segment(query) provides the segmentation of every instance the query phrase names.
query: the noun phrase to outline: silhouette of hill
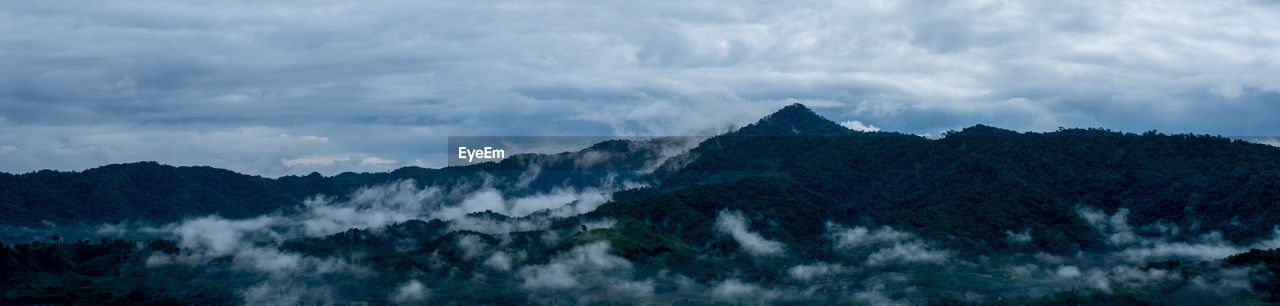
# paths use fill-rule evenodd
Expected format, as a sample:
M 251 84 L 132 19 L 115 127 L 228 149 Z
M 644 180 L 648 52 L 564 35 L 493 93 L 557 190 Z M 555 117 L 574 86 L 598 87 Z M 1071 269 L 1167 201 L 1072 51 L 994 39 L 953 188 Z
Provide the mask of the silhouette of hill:
M 228 303 L 284 278 L 288 285 L 342 288 L 324 299 L 389 303 L 410 287 L 434 288 L 428 300 L 490 304 L 542 304 L 571 300 L 584 304 L 644 301 L 661 304 L 738 302 L 925 303 L 1070 304 L 1271 303 L 1278 302 L 1277 249 L 1280 245 L 1280 148 L 1204 135 L 1132 134 L 1094 128 L 1022 133 L 978 124 L 931 139 L 901 133 L 851 131 L 796 103 L 735 131 L 711 137 L 673 158 L 661 141 L 608 140 L 576 152 L 515 155 L 500 162 L 436 169 L 408 167 L 389 172 L 261 178 L 208 167 L 173 167 L 150 162 L 110 165 L 79 172 L 40 171 L 26 174 L 0 174 L 0 224 L 48 228 L 44 223 L 89 225 L 135 221 L 156 225 L 159 239 L 38 242 L 0 246 L 0 283 L 6 287 L 1 303 Z M 394 207 L 414 214 L 373 226 L 313 233 L 335 214 L 354 219 L 383 218 L 402 211 L 373 211 L 371 201 L 408 202 Z M 416 188 L 440 187 L 445 201 L 430 207 L 401 191 L 375 188 L 410 180 Z M 612 192 L 589 207 L 583 198 L 560 195 L 588 188 Z M 509 207 L 543 201 L 548 209 L 514 215 Z M 302 201 L 316 195 L 352 205 L 330 207 Z M 350 274 L 337 273 L 337 262 L 361 267 Z M 203 291 L 164 285 L 198 281 Z M 221 231 L 208 223 L 232 228 L 201 240 L 200 231 Z M 751 299 L 725 299 L 728 293 L 752 292 Z

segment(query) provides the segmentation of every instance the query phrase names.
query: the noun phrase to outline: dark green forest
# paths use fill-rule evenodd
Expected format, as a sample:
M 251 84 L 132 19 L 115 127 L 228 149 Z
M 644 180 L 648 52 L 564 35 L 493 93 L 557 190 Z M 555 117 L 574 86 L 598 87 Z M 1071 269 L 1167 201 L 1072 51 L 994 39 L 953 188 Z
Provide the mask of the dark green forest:
M 262 178 L 209 167 L 174 167 L 151 162 L 111 165 L 78 172 L 43 171 L 0 175 L 0 224 L 39 235 L 0 246 L 0 279 L 3 304 L 251 304 L 291 295 L 297 303 L 317 302 L 535 304 L 583 303 L 734 304 L 842 303 L 865 304 L 1243 304 L 1280 302 L 1280 148 L 1214 136 L 1063 128 L 1049 133 L 1016 132 L 978 124 L 934 139 L 900 133 L 850 131 L 797 103 L 733 132 L 710 137 L 676 156 L 663 156 L 662 143 L 624 140 L 606 141 L 580 151 L 549 155 L 517 155 L 500 162 L 439 169 L 408 167 L 389 172 Z M 378 226 L 313 235 L 289 228 L 312 226 L 327 208 L 308 199 L 369 213 L 362 199 L 376 187 L 410 181 L 415 191 L 441 187 L 441 198 L 412 217 Z M 521 215 L 476 210 L 451 220 L 432 214 L 476 200 L 476 194 L 493 189 L 509 202 L 590 187 L 607 192 L 607 200 L 588 211 L 565 213 L 552 209 Z M 237 228 L 235 244 L 198 240 L 202 234 L 184 231 L 202 222 Z M 92 229 L 107 224 L 133 229 L 128 237 L 97 237 Z M 604 161 L 583 166 L 584 155 L 605 153 Z M 563 205 L 587 205 L 579 198 Z

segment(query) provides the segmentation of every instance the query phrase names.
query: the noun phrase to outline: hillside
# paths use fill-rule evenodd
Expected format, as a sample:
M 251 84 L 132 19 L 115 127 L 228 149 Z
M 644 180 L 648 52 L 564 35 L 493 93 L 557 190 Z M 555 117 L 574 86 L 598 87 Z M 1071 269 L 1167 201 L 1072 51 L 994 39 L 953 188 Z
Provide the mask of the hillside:
M 618 303 L 761 304 L 794 303 L 1195 304 L 1280 302 L 1274 260 L 1280 241 L 1280 148 L 1210 136 L 1119 133 L 1103 129 L 1063 129 L 1048 133 L 1018 132 L 978 125 L 932 139 L 899 133 L 850 131 L 796 103 L 741 129 L 706 139 L 673 158 L 658 142 L 606 141 L 580 151 L 551 155 L 518 155 L 500 162 L 442 169 L 404 168 L 391 172 L 267 179 L 204 167 L 173 167 L 150 163 L 112 165 L 80 172 L 45 171 L 0 177 L 4 225 L 140 222 L 120 230 L 143 240 L 42 241 L 0 247 L 0 280 L 7 288 L 0 302 L 85 302 L 95 300 L 193 303 L 352 302 L 393 303 L 410 294 L 422 301 L 491 304 Z M 169 286 L 165 283 L 200 283 L 202 290 Z M 653 172 L 635 170 L 664 163 Z
M 595 186 L 609 174 L 619 175 L 618 180 L 637 177 L 644 164 L 660 158 L 665 146 L 678 144 L 665 143 L 663 138 L 643 141 L 615 140 L 603 142 L 579 151 L 548 155 L 522 154 L 498 162 L 440 169 L 407 167 L 384 173 L 344 173 L 328 177 L 313 173 L 307 176 L 287 176 L 274 179 L 241 174 L 211 167 L 178 167 L 148 162 L 109 165 L 78 172 L 46 170 L 23 174 L 0 173 L 0 224 L 27 227 L 91 225 L 126 222 L 165 223 L 179 221 L 186 217 L 214 214 L 230 218 L 245 218 L 298 207 L 308 198 L 319 195 L 342 198 L 361 188 L 412 180 L 419 186 L 440 186 L 477 185 L 490 176 L 493 187 L 517 194 L 543 192 L 562 185 Z M 530 169 L 537 169 L 538 175 L 525 182 L 518 181 Z M 601 160 L 587 166 L 579 162 L 585 154 Z
M 894 133 L 848 131 L 845 136 L 819 129 L 812 133 L 791 134 L 792 126 L 820 126 L 834 124 L 796 105 L 779 111 L 792 122 L 778 125 L 773 115 L 736 133 L 712 137 L 690 152 L 699 158 L 676 171 L 656 174 L 662 178 L 655 199 L 605 205 L 602 210 L 631 214 L 671 202 L 664 195 L 689 193 L 693 188 L 728 188 L 714 194 L 727 200 L 750 191 L 756 184 L 739 182 L 752 177 L 780 177 L 794 185 L 791 189 L 825 196 L 819 215 L 831 221 L 885 225 L 908 229 L 935 239 L 958 240 L 958 245 L 977 249 L 1004 248 L 1005 231 L 1029 231 L 1039 248 L 1066 253 L 1102 245 L 1103 236 L 1095 235 L 1075 210 L 1080 207 L 1097 208 L 1110 215 L 1126 209 L 1129 221 L 1138 224 L 1168 223 L 1173 225 L 1220 231 L 1230 241 L 1251 241 L 1269 235 L 1280 218 L 1280 148 L 1211 136 L 1146 134 L 1127 134 L 1098 129 L 1066 129 L 1045 133 L 1021 133 L 980 125 L 948 133 L 938 140 Z M 782 220 L 788 217 L 761 211 L 761 215 Z M 720 205 L 705 208 L 711 212 L 728 206 Z

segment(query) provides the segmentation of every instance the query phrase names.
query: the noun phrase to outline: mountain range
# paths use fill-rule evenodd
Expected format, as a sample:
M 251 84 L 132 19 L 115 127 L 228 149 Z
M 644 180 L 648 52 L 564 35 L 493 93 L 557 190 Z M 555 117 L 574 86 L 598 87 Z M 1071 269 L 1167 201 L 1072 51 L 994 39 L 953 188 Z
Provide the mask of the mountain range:
M 1174 304 L 1278 302 L 1280 227 L 1280 148 L 1213 136 L 1120 133 L 1104 129 L 1061 129 L 1051 132 L 1017 132 L 978 124 L 934 139 L 901 133 L 852 131 L 796 103 L 734 131 L 702 139 L 609 140 L 575 152 L 515 155 L 500 162 L 434 169 L 407 167 L 390 172 L 262 178 L 209 167 L 174 167 L 151 162 L 110 165 L 78 172 L 45 171 L 0 175 L 0 224 L 9 229 L 0 252 L 4 303 L 302 303 L 336 301 L 387 303 L 473 302 L 492 304 L 690 303 L 771 304 L 824 302 L 875 304 L 967 304 L 1130 303 Z

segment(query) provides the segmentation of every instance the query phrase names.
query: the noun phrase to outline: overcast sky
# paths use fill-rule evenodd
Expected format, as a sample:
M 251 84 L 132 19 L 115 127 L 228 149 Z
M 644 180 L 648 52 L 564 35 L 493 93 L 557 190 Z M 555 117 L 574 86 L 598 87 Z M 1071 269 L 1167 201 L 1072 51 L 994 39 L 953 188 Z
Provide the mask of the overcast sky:
M 18 173 L 42 169 L 81 170 L 105 164 L 148 160 L 177 165 L 206 165 L 266 176 L 347 171 L 382 171 L 413 164 L 437 167 L 444 164 L 446 136 L 517 135 L 704 135 L 748 123 L 789 103 L 803 102 L 831 120 L 884 130 L 931 135 L 980 123 L 1021 131 L 1048 131 L 1061 127 L 1100 127 L 1133 132 L 1153 130 L 1234 136 L 1280 135 L 1280 4 L 1276 1 L 683 1 L 151 1 L 4 1 L 0 6 L 0 171 Z

